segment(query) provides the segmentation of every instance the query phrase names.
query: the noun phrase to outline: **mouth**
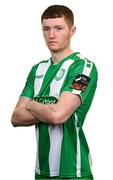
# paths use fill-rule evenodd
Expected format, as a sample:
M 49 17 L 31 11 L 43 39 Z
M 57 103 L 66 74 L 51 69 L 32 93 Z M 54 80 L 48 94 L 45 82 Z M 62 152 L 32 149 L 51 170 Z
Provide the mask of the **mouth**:
M 54 41 L 50 41 L 47 43 L 52 44 L 56 44 L 58 42 Z

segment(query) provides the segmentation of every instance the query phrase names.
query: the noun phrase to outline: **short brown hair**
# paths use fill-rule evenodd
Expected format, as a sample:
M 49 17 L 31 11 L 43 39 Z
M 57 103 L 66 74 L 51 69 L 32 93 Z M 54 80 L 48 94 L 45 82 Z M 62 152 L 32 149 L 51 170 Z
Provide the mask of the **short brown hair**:
M 68 25 L 72 26 L 73 24 L 74 26 L 74 16 L 72 11 L 67 7 L 63 5 L 51 5 L 53 6 L 49 6 L 43 13 L 41 17 L 41 21 L 42 23 L 43 19 L 58 18 L 64 17 L 64 18 Z

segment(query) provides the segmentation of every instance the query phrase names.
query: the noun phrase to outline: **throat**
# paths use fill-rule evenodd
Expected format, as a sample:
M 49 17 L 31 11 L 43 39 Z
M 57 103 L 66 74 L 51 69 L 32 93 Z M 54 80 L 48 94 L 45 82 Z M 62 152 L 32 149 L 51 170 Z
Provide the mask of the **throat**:
M 74 51 L 70 50 L 65 52 L 61 53 L 63 52 L 51 53 L 52 57 L 52 60 L 54 64 L 57 64 L 61 61 L 66 57 L 72 54 Z

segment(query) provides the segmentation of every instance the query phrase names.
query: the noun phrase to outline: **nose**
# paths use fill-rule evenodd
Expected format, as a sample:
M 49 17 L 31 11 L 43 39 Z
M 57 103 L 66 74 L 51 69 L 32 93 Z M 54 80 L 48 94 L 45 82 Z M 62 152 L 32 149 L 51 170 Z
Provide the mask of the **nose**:
M 51 28 L 50 32 L 49 33 L 49 38 L 51 39 L 55 38 L 55 30 Z

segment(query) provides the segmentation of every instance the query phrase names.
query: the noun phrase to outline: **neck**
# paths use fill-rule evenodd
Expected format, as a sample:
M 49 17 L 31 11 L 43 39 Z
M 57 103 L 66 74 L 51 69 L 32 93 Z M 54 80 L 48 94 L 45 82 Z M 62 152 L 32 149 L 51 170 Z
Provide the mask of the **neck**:
M 73 53 L 74 51 L 70 49 L 69 49 L 67 50 L 66 50 L 58 52 L 51 52 L 52 60 L 54 63 L 55 64 L 57 64 L 58 63 L 66 57 Z

